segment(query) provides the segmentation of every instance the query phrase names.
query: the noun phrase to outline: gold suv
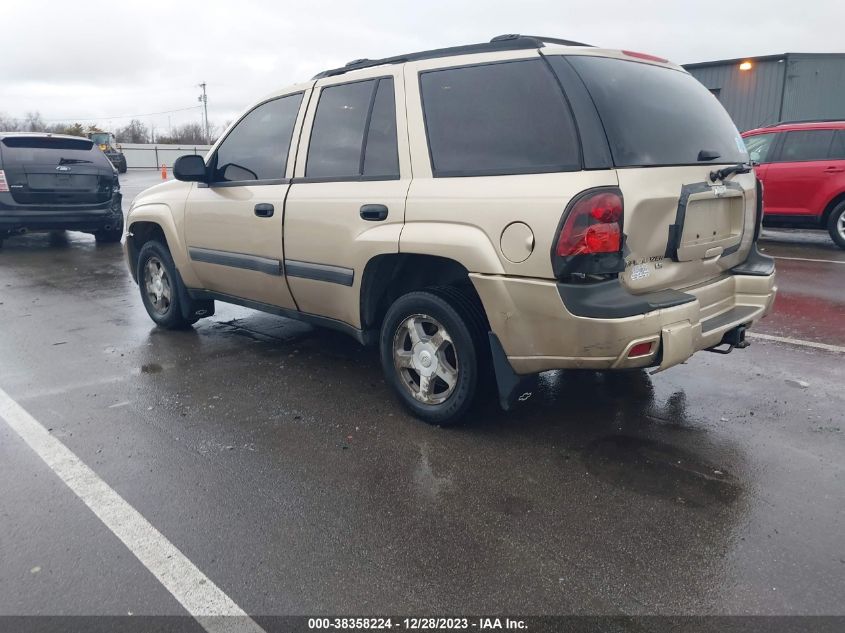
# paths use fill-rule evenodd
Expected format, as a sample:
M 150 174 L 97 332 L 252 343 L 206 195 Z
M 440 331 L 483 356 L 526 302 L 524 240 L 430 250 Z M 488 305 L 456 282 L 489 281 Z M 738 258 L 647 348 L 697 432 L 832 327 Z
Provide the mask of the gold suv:
M 774 263 L 755 248 L 762 216 L 762 194 L 738 131 L 716 99 L 682 68 L 663 59 L 641 53 L 601 49 L 562 40 L 508 34 L 480 44 L 353 62 L 267 96 L 237 119 L 205 157 L 183 156 L 174 165 L 175 180 L 153 187 L 136 198 L 127 219 L 126 257 L 150 317 L 163 328 L 185 327 L 214 312 L 214 301 L 225 301 L 345 331 L 364 344 L 379 344 L 385 375 L 401 401 L 417 416 L 432 424 L 453 424 L 469 409 L 483 380 L 495 380 L 503 407 L 530 397 L 535 374 L 560 367 L 602 370 L 674 366 L 700 350 L 745 347 L 745 329 L 769 311 L 775 296 Z

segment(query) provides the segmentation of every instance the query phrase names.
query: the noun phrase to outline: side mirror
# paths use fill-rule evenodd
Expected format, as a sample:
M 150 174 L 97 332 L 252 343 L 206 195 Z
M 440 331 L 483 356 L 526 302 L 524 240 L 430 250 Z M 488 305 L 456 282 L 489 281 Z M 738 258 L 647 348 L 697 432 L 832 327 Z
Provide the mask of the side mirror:
M 207 182 L 207 172 L 204 160 L 200 155 L 185 155 L 178 158 L 173 165 L 173 174 L 176 179 L 181 181 L 196 182 Z

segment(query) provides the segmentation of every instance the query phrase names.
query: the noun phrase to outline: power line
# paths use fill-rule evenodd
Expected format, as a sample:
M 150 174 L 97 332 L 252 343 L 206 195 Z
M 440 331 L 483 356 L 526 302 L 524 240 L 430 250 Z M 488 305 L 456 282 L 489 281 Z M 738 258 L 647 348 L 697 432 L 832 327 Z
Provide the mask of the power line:
M 150 116 L 158 115 L 191 110 L 204 107 L 200 105 L 184 108 L 157 112 L 137 114 L 132 114 L 116 116 L 88 117 L 73 117 L 51 118 L 43 118 L 44 121 L 92 121 L 109 120 L 130 118 Z

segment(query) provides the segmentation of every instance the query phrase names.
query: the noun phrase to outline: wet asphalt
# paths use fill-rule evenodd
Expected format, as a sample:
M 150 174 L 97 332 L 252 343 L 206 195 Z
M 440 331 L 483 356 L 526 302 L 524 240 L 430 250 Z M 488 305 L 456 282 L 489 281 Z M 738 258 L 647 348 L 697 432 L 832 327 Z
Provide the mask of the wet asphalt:
M 474 413 L 466 426 L 450 430 L 429 427 L 402 412 L 382 379 L 377 354 L 342 335 L 221 303 L 216 315 L 186 332 L 158 331 L 146 315 L 117 245 L 97 246 L 90 235 L 72 234 L 13 237 L 0 250 L 0 386 L 148 520 L 249 614 L 786 614 L 845 615 L 845 436 L 842 353 L 757 338 L 749 349 L 724 356 L 704 353 L 662 374 L 544 373 L 540 396 L 507 415 L 492 404 Z M 185 614 L 179 603 L 10 428 L 0 419 L 0 615 Z M 759 325 L 756 332 L 838 346 L 845 346 L 845 264 L 845 255 L 820 231 L 766 231 L 760 247 L 778 259 L 780 293 L 774 314 Z M 147 171 L 122 177 L 126 202 L 159 176 Z

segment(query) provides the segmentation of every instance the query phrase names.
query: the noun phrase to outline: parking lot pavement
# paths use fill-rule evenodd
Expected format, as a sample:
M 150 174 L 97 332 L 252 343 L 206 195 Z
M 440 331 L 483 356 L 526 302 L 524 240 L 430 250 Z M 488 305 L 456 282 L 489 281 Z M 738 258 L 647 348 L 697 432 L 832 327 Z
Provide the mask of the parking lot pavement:
M 510 415 L 491 405 L 475 413 L 466 426 L 450 430 L 431 428 L 402 413 L 383 382 L 376 353 L 338 334 L 240 308 L 220 305 L 216 316 L 185 332 L 164 332 L 152 327 L 116 246 L 97 246 L 89 235 L 17 237 L 5 242 L 0 258 L 0 387 L 147 521 L 232 601 L 249 614 L 579 613 L 584 614 L 845 614 L 843 468 L 845 464 L 843 341 L 843 255 L 814 232 L 766 231 L 762 247 L 778 259 L 780 293 L 776 313 L 755 330 L 768 337 L 728 356 L 702 354 L 662 374 L 545 373 L 540 395 Z M 0 614 L 184 614 L 155 571 L 140 561 L 6 423 L 0 424 Z M 127 201 L 158 173 L 122 176 Z

